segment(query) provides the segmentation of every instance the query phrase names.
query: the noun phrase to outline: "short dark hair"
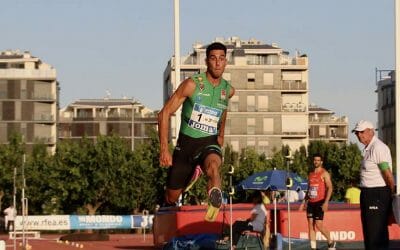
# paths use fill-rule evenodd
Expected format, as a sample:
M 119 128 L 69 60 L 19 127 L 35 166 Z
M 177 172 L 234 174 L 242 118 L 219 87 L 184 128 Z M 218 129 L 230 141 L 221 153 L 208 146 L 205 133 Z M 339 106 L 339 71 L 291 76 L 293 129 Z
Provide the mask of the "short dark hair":
M 219 42 L 215 42 L 211 44 L 207 47 L 206 52 L 206 57 L 208 58 L 211 51 L 214 50 L 223 50 L 226 55 L 227 50 L 226 46 L 223 44 Z
M 320 153 L 316 153 L 314 154 L 313 155 L 313 160 L 315 157 L 319 157 L 323 162 L 323 158 L 321 154 Z

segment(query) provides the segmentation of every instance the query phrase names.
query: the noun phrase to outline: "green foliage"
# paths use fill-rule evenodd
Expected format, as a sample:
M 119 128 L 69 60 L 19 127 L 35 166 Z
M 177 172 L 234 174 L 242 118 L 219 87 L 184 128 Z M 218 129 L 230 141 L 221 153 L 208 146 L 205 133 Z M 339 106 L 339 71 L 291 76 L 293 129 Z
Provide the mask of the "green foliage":
M 24 146 L 21 135 L 13 132 L 9 139 L 9 144 L 5 144 L 0 146 L 0 210 L 2 207 L 3 202 L 7 204 L 7 205 L 12 204 L 13 200 L 14 180 L 14 168 L 16 171 L 16 187 L 22 188 L 22 184 L 21 172 L 23 164 Z M 4 195 L 4 202 L 3 200 Z
M 31 153 L 27 155 L 24 170 L 26 181 L 26 196 L 29 198 L 29 214 L 58 214 L 87 213 L 89 209 L 92 213 L 111 214 L 122 214 L 145 209 L 152 211 L 156 204 L 161 204 L 163 200 L 167 173 L 167 169 L 159 166 L 159 144 L 157 132 L 153 129 L 150 140 L 142 144 L 137 144 L 133 153 L 123 139 L 116 136 L 101 136 L 97 138 L 96 143 L 86 138 L 76 141 L 62 141 L 58 143 L 55 155 L 49 155 L 44 144 L 39 143 L 34 146 Z M 224 147 L 224 160 L 221 170 L 222 184 L 223 190 L 228 191 L 230 179 L 227 173 L 231 165 L 235 170 L 231 183 L 236 186 L 243 180 L 254 173 L 274 169 L 288 169 L 306 178 L 312 166 L 312 155 L 319 152 L 324 158 L 324 165 L 330 173 L 334 187 L 333 200 L 342 201 L 344 196 L 345 189 L 353 182 L 357 183 L 359 179 L 361 153 L 356 144 L 335 144 L 318 141 L 312 141 L 307 148 L 303 146 L 298 150 L 292 151 L 291 164 L 287 165 L 289 146 L 284 146 L 269 158 L 263 154 L 259 154 L 252 148 L 248 148 L 236 153 L 230 146 Z M 13 184 L 14 168 L 17 169 L 16 183 L 19 191 L 22 186 L 22 172 L 24 148 L 21 135 L 15 134 L 10 138 L 10 144 L 0 145 L 0 202 L 11 203 L 13 196 Z M 206 178 L 201 178 L 189 192 L 189 198 L 198 203 L 207 200 L 206 185 Z M 236 192 L 233 198 L 235 202 L 247 201 L 250 192 Z M 20 201 L 20 192 L 16 200 Z
M 29 197 L 29 203 L 30 213 L 37 214 L 59 214 L 60 210 L 59 203 L 56 197 L 50 198 L 52 194 L 52 191 L 50 187 L 50 181 L 49 177 L 52 170 L 53 172 L 53 158 L 48 154 L 46 145 L 40 143 L 34 145 L 31 155 L 27 159 L 25 167 L 26 189 L 26 196 Z

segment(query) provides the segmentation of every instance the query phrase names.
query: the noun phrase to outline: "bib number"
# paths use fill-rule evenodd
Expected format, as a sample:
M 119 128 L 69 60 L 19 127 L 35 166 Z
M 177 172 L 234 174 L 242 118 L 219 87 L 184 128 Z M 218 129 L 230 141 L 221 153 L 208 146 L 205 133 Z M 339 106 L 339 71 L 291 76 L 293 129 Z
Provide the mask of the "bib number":
M 196 103 L 195 102 L 191 116 L 188 123 L 191 128 L 192 126 L 192 128 L 211 135 L 215 135 L 217 134 L 217 130 L 218 122 L 221 116 L 222 112 L 221 110 L 214 108 L 212 108 Z
M 309 190 L 309 195 L 311 199 L 317 198 L 318 193 L 318 189 L 317 187 L 313 187 L 311 186 Z

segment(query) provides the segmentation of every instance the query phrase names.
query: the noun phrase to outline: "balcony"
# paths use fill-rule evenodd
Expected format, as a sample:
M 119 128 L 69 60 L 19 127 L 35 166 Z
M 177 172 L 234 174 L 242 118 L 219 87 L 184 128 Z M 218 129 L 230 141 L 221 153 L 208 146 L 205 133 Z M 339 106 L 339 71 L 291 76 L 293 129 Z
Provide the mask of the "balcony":
M 55 95 L 48 93 L 34 93 L 32 97 L 32 99 L 42 101 L 55 101 Z
M 17 79 L 22 79 L 20 78 L 29 79 L 56 79 L 56 70 L 54 69 L 43 69 L 37 70 L 39 69 L 34 69 L 28 70 L 30 69 L 17 69 L 11 68 L 13 69 L 0 69 L 0 78 Z
M 35 141 L 37 141 L 41 142 L 45 144 L 55 144 L 56 140 L 55 137 L 47 137 L 37 136 L 39 137 L 35 137 Z
M 302 81 L 296 80 L 282 80 L 282 90 L 287 91 L 294 91 L 298 92 L 300 91 L 302 92 L 307 91 L 307 83 Z
M 55 122 L 54 115 L 50 114 L 50 110 L 49 113 L 44 113 L 34 114 L 33 120 L 37 122 L 51 122 L 49 123 Z
M 323 124 L 330 124 L 343 125 L 347 125 L 348 123 L 348 119 L 346 116 L 338 117 L 334 116 L 324 117 L 320 117 L 310 116 L 309 121 L 310 125 L 312 123 L 318 124 L 322 123 Z
M 306 105 L 304 103 L 300 102 L 296 103 L 284 103 L 282 106 L 282 111 L 285 112 L 306 112 Z

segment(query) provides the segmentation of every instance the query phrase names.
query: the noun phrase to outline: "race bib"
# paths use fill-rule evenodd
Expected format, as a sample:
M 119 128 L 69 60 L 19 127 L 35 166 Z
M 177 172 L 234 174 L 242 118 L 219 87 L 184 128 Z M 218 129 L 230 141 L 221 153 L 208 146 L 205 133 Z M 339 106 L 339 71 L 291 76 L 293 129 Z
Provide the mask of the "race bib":
M 309 193 L 309 197 L 312 199 L 317 198 L 318 192 L 318 187 L 316 186 L 310 186 Z
M 196 103 L 195 102 L 188 124 L 192 128 L 211 135 L 215 135 L 217 134 L 217 130 L 218 122 L 221 116 L 222 112 L 221 110 L 214 108 L 209 107 Z

